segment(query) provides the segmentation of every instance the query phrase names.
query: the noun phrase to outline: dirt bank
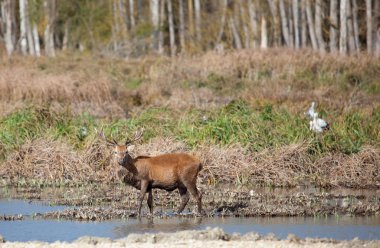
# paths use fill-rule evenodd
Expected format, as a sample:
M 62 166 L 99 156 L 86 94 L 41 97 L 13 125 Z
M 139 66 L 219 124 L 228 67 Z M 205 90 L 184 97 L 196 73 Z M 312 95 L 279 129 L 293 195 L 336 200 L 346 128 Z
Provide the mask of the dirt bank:
M 212 247 L 314 247 L 318 248 L 327 247 L 380 247 L 380 241 L 363 241 L 355 239 L 350 241 L 340 241 L 329 239 L 302 239 L 290 234 L 286 240 L 279 240 L 272 235 L 262 236 L 256 233 L 249 233 L 244 235 L 234 234 L 228 234 L 218 227 L 213 229 L 198 231 L 183 231 L 175 233 L 143 234 L 130 234 L 127 238 L 116 240 L 112 240 L 107 238 L 89 237 L 82 237 L 70 243 L 62 242 L 49 243 L 41 242 L 6 242 L 0 245 L 1 247 L 6 248 L 35 247 L 60 247 L 58 248 L 69 247 L 73 248 L 80 247 L 154 247 L 163 247 L 167 248 L 172 247 L 203 247 L 207 246 Z

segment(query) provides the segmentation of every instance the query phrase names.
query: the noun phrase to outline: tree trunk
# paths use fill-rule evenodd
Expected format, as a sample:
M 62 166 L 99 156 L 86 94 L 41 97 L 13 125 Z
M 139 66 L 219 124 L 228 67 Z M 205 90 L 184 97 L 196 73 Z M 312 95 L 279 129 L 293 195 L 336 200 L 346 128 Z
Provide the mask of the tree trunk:
M 194 15 L 193 4 L 193 0 L 188 0 L 188 28 L 190 36 L 191 37 L 193 38 L 194 36 Z
M 299 25 L 299 13 L 298 0 L 293 0 L 292 3 L 293 18 L 294 22 L 294 38 L 295 48 L 298 49 L 299 49 L 300 45 Z
M 248 7 L 250 22 L 251 25 L 252 41 L 251 47 L 256 48 L 259 46 L 259 33 L 257 17 L 257 12 L 256 14 L 257 9 L 255 4 L 252 0 L 248 0 Z
M 358 16 L 358 8 L 357 1 L 355 0 L 353 0 L 353 6 L 352 10 L 353 14 L 353 20 L 354 36 L 356 48 L 356 50 L 359 54 L 360 50 L 361 44 L 360 45 L 359 34 Z
M 370 0 L 366 0 L 366 14 L 367 32 L 366 38 L 367 44 L 367 50 L 368 54 L 372 54 L 373 46 L 373 38 L 372 17 L 372 1 Z
M 164 32 L 163 28 L 165 23 L 166 18 L 165 17 L 165 1 L 167 0 L 161 0 L 159 4 L 160 4 L 160 8 L 159 21 L 159 28 L 160 26 L 158 33 L 158 53 L 160 54 L 164 54 Z
M 244 46 L 245 48 L 249 48 L 250 46 L 250 34 L 247 23 L 248 24 L 249 22 L 245 19 L 247 19 L 247 16 L 243 1 L 244 0 L 240 0 L 239 3 L 239 11 L 242 22 L 242 26 L 244 35 Z
M 260 48 L 263 49 L 267 49 L 268 47 L 268 35 L 267 26 L 267 22 L 264 15 L 262 15 L 261 20 L 261 43 Z
M 130 14 L 129 12 L 131 27 L 131 29 L 134 29 L 135 25 L 136 21 L 135 23 L 134 7 L 134 0 L 129 0 L 129 10 Z
M 219 45 L 223 37 L 225 24 L 226 22 L 226 18 L 227 10 L 228 0 L 222 0 L 222 14 L 221 18 L 220 29 L 218 33 L 217 40 L 216 44 Z
M 353 18 L 350 0 L 349 0 L 347 4 L 347 16 L 349 17 L 347 21 L 348 40 L 349 53 L 351 54 L 355 54 L 356 53 L 356 49 L 354 31 L 353 22 Z
M 26 20 L 25 18 L 26 30 L 27 34 L 28 48 L 29 54 L 35 56 L 36 54 L 34 41 L 31 20 L 29 13 L 29 4 L 28 0 L 25 0 L 26 6 Z
M 21 51 L 23 55 L 26 55 L 28 51 L 27 33 L 26 26 L 26 18 L 27 18 L 26 14 L 27 8 L 26 3 L 27 5 L 26 0 L 19 0 L 20 21 L 20 41 Z
M 281 20 L 282 28 L 282 32 L 285 42 L 288 47 L 292 47 L 291 41 L 290 40 L 290 36 L 288 24 L 288 20 L 287 19 L 285 7 L 284 0 L 279 0 L 279 4 Z
M 346 55 L 347 53 L 347 5 L 348 1 L 341 1 L 340 6 L 340 31 L 339 50 L 341 55 Z
M 184 52 L 185 50 L 185 29 L 184 12 L 184 5 L 183 0 L 179 0 L 179 38 L 180 40 L 181 52 Z
M 15 16 L 15 1 L 13 0 L 5 0 L 4 5 L 5 3 L 4 10 L 5 26 L 5 30 L 4 39 L 7 52 L 8 56 L 12 55 L 13 52 L 15 48 L 15 21 L 16 23 Z
M 318 42 L 318 45 L 320 52 L 325 53 L 325 42 L 323 38 L 322 27 L 322 1 L 320 0 L 316 0 L 315 9 L 315 24 L 316 34 Z
M 306 3 L 305 0 L 302 0 L 301 5 L 301 40 L 301 45 L 303 48 L 307 47 L 307 22 L 306 5 L 305 7 Z
M 281 39 L 280 24 L 279 15 L 278 13 L 277 0 L 268 0 L 269 5 L 271 13 L 273 18 L 274 38 L 274 42 L 277 47 L 281 45 Z
M 316 37 L 315 29 L 314 25 L 312 12 L 310 0 L 305 0 L 306 4 L 306 10 L 307 20 L 309 29 L 310 39 L 311 37 L 312 46 L 314 50 L 318 50 L 318 45 Z
M 377 30 L 376 35 L 376 46 L 375 55 L 378 59 L 380 56 L 380 26 Z
M 64 30 L 62 50 L 65 51 L 66 51 L 68 47 L 69 35 L 69 21 L 67 20 L 64 25 Z
M 233 17 L 230 17 L 229 19 L 229 23 L 230 29 L 234 39 L 234 43 L 237 50 L 238 48 L 238 50 L 242 49 L 242 45 L 240 37 L 236 27 L 235 21 Z
M 176 54 L 176 50 L 175 37 L 174 29 L 173 12 L 172 4 L 171 0 L 166 0 L 167 2 L 168 19 L 169 27 L 170 43 L 170 47 L 171 55 L 173 58 Z
M 44 2 L 46 25 L 44 33 L 45 53 L 48 56 L 55 56 L 54 34 L 55 16 L 55 0 L 45 0 Z
M 198 43 L 200 43 L 202 35 L 201 34 L 201 11 L 200 0 L 194 0 L 195 16 L 195 20 L 196 36 Z M 197 44 L 200 45 L 202 44 Z
M 33 20 L 32 25 L 32 32 L 34 47 L 35 54 L 38 58 L 41 54 L 40 47 L 40 43 L 39 38 L 37 26 L 35 22 Z
M 159 24 L 159 0 L 150 0 L 150 6 L 151 18 L 152 24 L 154 29 L 152 35 L 152 43 L 151 45 L 153 50 L 156 51 L 158 50 L 158 42 Z M 163 1 L 165 0 L 160 0 Z
M 330 42 L 329 44 L 331 53 L 332 52 L 336 52 L 337 50 L 337 30 L 339 25 L 338 22 L 338 16 L 337 12 L 338 8 L 338 0 L 331 0 L 330 5 L 330 32 L 329 34 L 330 38 Z

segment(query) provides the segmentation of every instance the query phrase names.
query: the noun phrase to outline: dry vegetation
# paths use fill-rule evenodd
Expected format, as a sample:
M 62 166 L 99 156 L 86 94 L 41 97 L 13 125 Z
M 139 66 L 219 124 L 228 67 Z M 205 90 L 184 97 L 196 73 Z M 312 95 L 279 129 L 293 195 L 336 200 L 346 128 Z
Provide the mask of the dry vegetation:
M 57 58 L 28 59 L 15 57 L 1 60 L 0 85 L 0 123 L 4 131 L 0 135 L 0 153 L 4 160 L 0 165 L 0 176 L 17 184 L 29 182 L 55 184 L 71 182 L 113 182 L 117 179 L 115 169 L 110 161 L 108 149 L 91 134 L 87 137 L 78 137 L 78 129 L 85 125 L 92 134 L 93 127 L 112 126 L 107 132 L 124 139 L 122 125 L 129 125 L 127 132 L 141 125 L 148 126 L 144 144 L 139 145 L 136 154 L 154 155 L 160 153 L 186 150 L 196 154 L 204 161 L 205 166 L 201 176 L 203 183 L 233 182 L 237 184 L 254 184 L 276 186 L 317 185 L 326 187 L 341 186 L 365 188 L 380 187 L 380 163 L 379 130 L 376 126 L 380 117 L 380 60 L 363 55 L 352 57 L 321 56 L 308 51 L 295 52 L 282 49 L 265 52 L 255 51 L 241 51 L 222 54 L 210 53 L 196 57 L 179 57 L 174 59 L 149 57 L 143 59 L 124 61 L 93 57 L 61 56 Z M 309 136 L 307 128 L 307 120 L 301 115 L 312 100 L 319 102 L 319 110 L 335 122 L 330 133 L 320 137 Z M 211 119 L 202 124 L 198 123 L 204 112 Z M 233 100 L 244 101 L 243 108 Z M 246 116 L 239 114 L 239 110 L 249 112 Z

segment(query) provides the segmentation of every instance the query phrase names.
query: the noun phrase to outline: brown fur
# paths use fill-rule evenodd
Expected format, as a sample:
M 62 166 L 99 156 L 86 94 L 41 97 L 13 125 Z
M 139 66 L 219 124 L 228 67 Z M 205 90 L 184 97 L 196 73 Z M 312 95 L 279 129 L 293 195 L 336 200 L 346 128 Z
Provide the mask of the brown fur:
M 127 146 L 115 145 L 115 154 L 118 160 L 118 163 L 131 173 L 123 178 L 124 182 L 140 190 L 140 201 L 138 209 L 139 216 L 141 213 L 141 208 L 145 193 L 149 193 L 147 203 L 152 214 L 153 214 L 153 204 L 152 189 L 155 188 L 163 189 L 167 191 L 171 191 L 178 189 L 182 202 L 178 210 L 178 213 L 182 212 L 189 200 L 189 192 L 197 200 L 198 208 L 198 214 L 202 213 L 201 195 L 196 186 L 196 182 L 199 171 L 202 169 L 202 165 L 199 159 L 194 156 L 184 153 L 165 154 L 153 157 L 145 156 L 141 156 L 134 158 L 131 157 L 127 150 Z

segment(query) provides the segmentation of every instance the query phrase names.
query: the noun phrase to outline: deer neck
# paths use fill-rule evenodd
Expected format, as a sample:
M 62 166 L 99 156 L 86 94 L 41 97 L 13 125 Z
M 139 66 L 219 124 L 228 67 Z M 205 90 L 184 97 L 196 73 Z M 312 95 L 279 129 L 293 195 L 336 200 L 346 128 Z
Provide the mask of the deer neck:
M 128 154 L 124 157 L 124 158 L 122 166 L 125 168 L 135 176 L 138 174 L 138 171 L 135 165 L 135 162 L 133 158 Z

